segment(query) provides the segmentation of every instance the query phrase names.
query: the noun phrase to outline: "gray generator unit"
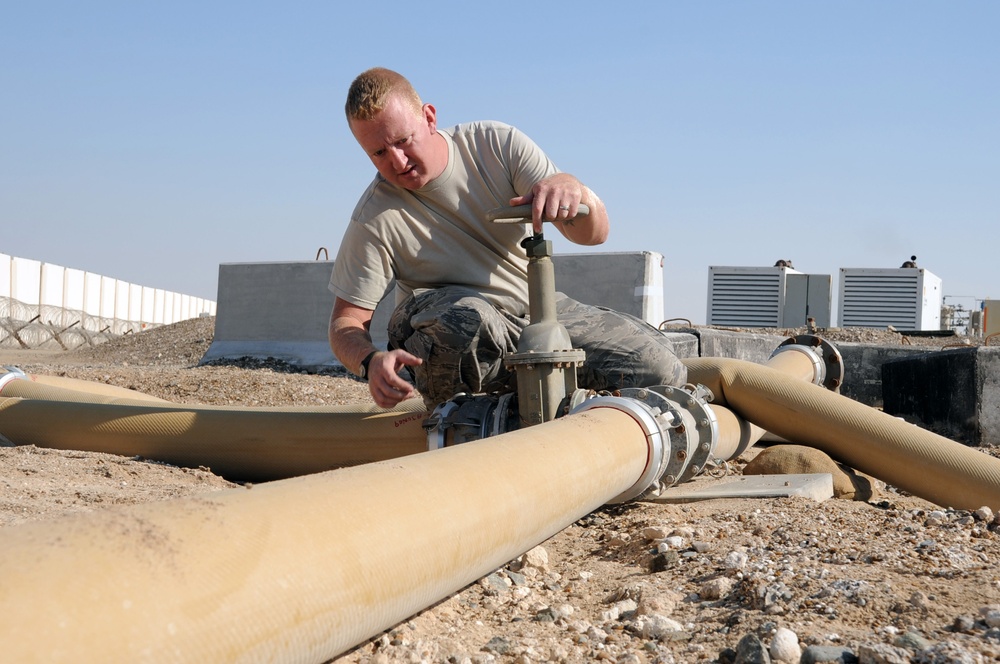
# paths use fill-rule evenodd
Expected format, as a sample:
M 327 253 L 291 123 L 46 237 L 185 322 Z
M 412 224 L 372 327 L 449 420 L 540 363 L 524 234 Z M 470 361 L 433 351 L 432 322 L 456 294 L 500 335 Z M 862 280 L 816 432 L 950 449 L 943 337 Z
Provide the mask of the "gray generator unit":
M 831 275 L 807 275 L 790 267 L 744 267 L 710 266 L 709 272 L 707 321 L 709 325 L 732 327 L 796 328 L 806 326 L 811 318 L 817 327 L 829 327 L 831 322 Z
M 885 328 L 891 325 L 900 330 L 940 330 L 942 300 L 941 278 L 922 268 L 904 267 L 893 269 L 840 268 L 839 323 L 841 327 L 860 327 Z

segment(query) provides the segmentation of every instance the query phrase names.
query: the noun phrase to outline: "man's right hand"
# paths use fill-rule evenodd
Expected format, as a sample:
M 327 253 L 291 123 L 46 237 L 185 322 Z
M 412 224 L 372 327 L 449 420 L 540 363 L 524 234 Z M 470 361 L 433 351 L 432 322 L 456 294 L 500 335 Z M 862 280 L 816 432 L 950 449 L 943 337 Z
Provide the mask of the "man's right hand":
M 377 351 L 369 363 L 367 376 L 370 394 L 377 405 L 383 408 L 391 408 L 403 401 L 415 396 L 415 391 L 412 385 L 401 377 L 398 372 L 407 366 L 417 366 L 422 364 L 422 360 L 404 350 Z

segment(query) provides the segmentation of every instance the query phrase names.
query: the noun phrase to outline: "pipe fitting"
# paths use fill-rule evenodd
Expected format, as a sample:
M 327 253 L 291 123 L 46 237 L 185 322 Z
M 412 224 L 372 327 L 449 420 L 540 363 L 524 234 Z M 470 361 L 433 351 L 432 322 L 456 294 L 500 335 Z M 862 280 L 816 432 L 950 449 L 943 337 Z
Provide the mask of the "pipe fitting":
M 5 366 L 1 368 L 4 373 L 0 374 L 0 394 L 7 384 L 15 380 L 29 380 L 27 375 L 19 368 L 11 366 Z
M 613 396 L 601 396 L 585 401 L 569 413 L 574 414 L 597 408 L 610 408 L 629 414 L 642 428 L 648 447 L 647 461 L 644 469 L 638 480 L 629 488 L 607 502 L 611 504 L 618 504 L 637 499 L 658 488 L 660 478 L 663 473 L 667 457 L 666 452 L 670 447 L 664 444 L 667 430 L 675 426 L 671 418 L 673 414 L 669 411 L 665 412 L 656 407 L 651 407 L 642 401 L 632 398 Z
M 717 417 L 708 403 L 712 397 L 711 391 L 703 385 L 688 385 L 682 387 L 659 385 L 646 388 L 626 388 L 619 392 L 621 396 L 639 400 L 665 414 L 664 422 L 670 427 L 667 431 L 667 454 L 657 488 L 657 493 L 679 483 L 684 482 L 701 473 L 710 462 L 717 462 L 714 458 L 720 434 Z
M 482 439 L 515 430 L 518 426 L 518 416 L 516 410 L 510 406 L 515 394 L 511 393 L 500 395 L 472 395 L 465 393 L 460 393 L 448 401 L 438 405 L 422 425 L 427 434 L 428 450 L 432 450 Z
M 839 349 L 827 340 L 816 335 L 802 334 L 787 339 L 777 347 L 770 357 L 773 358 L 783 351 L 794 350 L 809 354 L 812 358 L 815 366 L 813 383 L 822 386 L 831 391 L 838 392 L 844 380 L 844 368 L 843 359 Z

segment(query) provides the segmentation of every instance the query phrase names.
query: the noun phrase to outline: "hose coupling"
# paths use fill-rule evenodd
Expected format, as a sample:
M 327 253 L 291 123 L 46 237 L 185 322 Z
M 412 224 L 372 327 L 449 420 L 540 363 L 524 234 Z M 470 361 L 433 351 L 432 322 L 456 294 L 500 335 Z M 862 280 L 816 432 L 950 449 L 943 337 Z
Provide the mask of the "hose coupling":
M 17 367 L 9 366 L 0 367 L 0 393 L 2 393 L 3 388 L 10 382 L 16 380 L 28 380 L 27 374 Z
M 630 415 L 642 429 L 648 445 L 647 462 L 641 475 L 631 487 L 609 501 L 609 504 L 619 504 L 640 498 L 658 487 L 658 481 L 663 472 L 667 449 L 664 440 L 667 436 L 666 431 L 673 426 L 668 413 L 637 399 L 617 396 L 598 396 L 584 402 L 571 411 L 571 415 L 597 408 L 612 408 Z
M 814 378 L 812 382 L 834 392 L 838 392 L 844 378 L 844 367 L 842 355 L 836 347 L 827 340 L 816 335 L 806 334 L 801 334 L 789 338 L 782 342 L 771 354 L 772 358 L 782 352 L 797 351 L 806 354 L 814 364 Z

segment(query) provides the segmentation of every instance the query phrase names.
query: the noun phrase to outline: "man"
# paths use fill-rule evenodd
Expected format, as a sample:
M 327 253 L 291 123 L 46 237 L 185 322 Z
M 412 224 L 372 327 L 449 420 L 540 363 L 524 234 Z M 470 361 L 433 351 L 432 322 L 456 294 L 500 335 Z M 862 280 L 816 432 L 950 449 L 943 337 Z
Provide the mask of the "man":
M 574 176 L 560 172 L 531 140 L 511 126 L 494 122 L 472 123 L 438 131 L 435 106 L 423 103 L 411 84 L 395 71 L 377 68 L 361 73 L 351 85 L 345 109 L 351 132 L 379 172 L 356 206 L 336 259 L 329 289 L 336 295 L 329 330 L 331 349 L 347 368 L 368 381 L 374 403 L 387 409 L 414 395 L 414 387 L 398 373 L 408 367 L 428 408 L 461 392 L 486 393 L 514 389 L 513 375 L 504 367 L 503 356 L 515 352 L 520 331 L 528 324 L 527 259 L 520 243 L 530 232 L 523 224 L 496 224 L 485 220 L 487 211 L 500 206 L 531 204 L 533 232 L 539 233 L 544 218 L 569 240 L 580 245 L 598 245 L 607 239 L 610 227 L 604 203 Z M 569 333 L 575 348 L 583 348 L 588 358 L 578 373 L 580 387 L 596 389 L 683 383 L 687 372 L 662 334 L 636 318 L 582 304 L 560 294 L 556 314 Z M 389 322 L 389 350 L 375 349 L 369 332 L 373 311 L 395 280 L 402 294 Z M 580 204 L 588 206 L 589 214 L 576 217 Z

